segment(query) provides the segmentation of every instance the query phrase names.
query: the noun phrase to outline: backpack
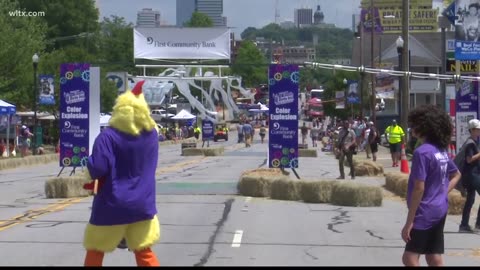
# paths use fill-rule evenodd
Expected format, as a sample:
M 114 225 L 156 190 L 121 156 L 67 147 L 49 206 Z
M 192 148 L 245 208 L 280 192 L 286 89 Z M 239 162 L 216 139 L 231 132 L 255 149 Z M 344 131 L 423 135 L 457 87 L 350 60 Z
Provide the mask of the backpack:
M 466 155 L 465 151 L 468 145 L 472 143 L 476 144 L 475 143 L 471 138 L 468 138 L 461 147 L 458 153 L 453 160 L 459 171 L 462 172 L 464 168 L 466 162 L 465 159 L 465 155 Z
M 465 159 L 466 154 L 465 152 L 468 145 L 472 143 L 476 145 L 474 140 L 470 138 L 468 138 L 461 147 L 459 151 L 453 160 L 453 161 L 462 175 L 461 179 L 460 179 L 455 187 L 461 194 L 464 197 L 466 197 L 466 190 L 465 185 L 466 187 L 466 182 L 464 181 L 468 181 L 464 177 L 463 171 L 466 163 L 466 157 Z

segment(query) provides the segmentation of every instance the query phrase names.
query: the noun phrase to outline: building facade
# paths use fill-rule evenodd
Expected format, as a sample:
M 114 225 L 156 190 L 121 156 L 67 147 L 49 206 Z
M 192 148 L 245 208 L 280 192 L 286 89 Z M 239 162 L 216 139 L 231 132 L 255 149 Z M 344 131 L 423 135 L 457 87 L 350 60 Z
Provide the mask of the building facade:
M 295 9 L 294 12 L 294 22 L 296 26 L 296 27 L 301 28 L 299 27 L 311 26 L 313 23 L 313 13 L 312 9 L 306 8 L 302 8 L 300 9 Z
M 227 25 L 227 18 L 222 16 L 223 12 L 223 0 L 177 0 L 176 7 L 176 12 L 177 16 L 176 23 L 177 27 L 182 27 L 185 22 L 189 21 L 193 12 L 199 12 L 204 14 L 208 16 L 212 21 L 214 26 L 221 27 Z
M 137 12 L 137 18 L 136 27 L 160 27 L 160 13 L 158 10 L 154 10 L 151 8 L 145 8 Z
M 178 27 L 182 27 L 186 22 L 190 20 L 192 13 L 195 11 L 196 7 L 196 1 L 194 0 L 177 0 L 176 3 L 176 26 Z

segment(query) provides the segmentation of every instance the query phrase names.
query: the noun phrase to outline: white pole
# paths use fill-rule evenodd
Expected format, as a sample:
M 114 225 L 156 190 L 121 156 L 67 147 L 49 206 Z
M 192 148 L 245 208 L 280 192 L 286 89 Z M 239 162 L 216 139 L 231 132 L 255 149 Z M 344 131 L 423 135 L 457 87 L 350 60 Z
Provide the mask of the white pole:
M 10 125 L 10 114 L 7 114 L 7 128 L 6 141 L 7 139 L 6 146 L 6 150 L 7 156 L 8 158 L 10 154 L 9 149 L 9 141 Z

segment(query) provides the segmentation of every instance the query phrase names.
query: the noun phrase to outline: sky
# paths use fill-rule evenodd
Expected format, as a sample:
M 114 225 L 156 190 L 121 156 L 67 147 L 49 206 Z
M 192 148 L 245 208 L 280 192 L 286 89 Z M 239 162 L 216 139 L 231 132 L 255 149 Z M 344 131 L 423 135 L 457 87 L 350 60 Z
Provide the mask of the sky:
M 236 37 L 240 38 L 241 31 L 250 26 L 260 28 L 275 21 L 275 4 L 276 0 L 223 0 L 224 8 L 224 12 L 223 16 L 227 16 L 227 26 L 231 27 Z M 352 14 L 360 14 L 360 0 L 277 0 L 280 17 L 280 21 L 293 21 L 294 9 L 305 7 L 312 8 L 314 12 L 319 4 L 325 16 L 324 22 L 334 24 L 338 27 L 343 28 L 352 28 Z M 152 8 L 160 11 L 161 20 L 172 26 L 176 23 L 176 0 L 96 0 L 100 13 L 100 18 L 116 15 L 125 18 L 127 22 L 131 22 L 135 25 L 137 12 L 144 8 Z

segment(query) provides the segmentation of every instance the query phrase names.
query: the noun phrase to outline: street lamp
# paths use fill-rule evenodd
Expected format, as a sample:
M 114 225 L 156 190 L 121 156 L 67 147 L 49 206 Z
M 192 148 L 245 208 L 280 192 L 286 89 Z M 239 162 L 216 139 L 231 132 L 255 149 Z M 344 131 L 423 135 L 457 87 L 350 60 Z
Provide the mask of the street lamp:
M 402 58 L 403 54 L 403 50 L 404 42 L 403 37 L 399 36 L 396 41 L 396 44 L 398 56 L 398 68 L 399 72 L 404 70 Z M 398 104 L 400 104 L 399 109 L 399 115 L 401 119 L 402 117 L 402 100 L 404 88 L 403 83 L 403 76 L 401 79 L 399 76 L 399 84 L 398 82 L 399 88 L 399 97 Z
M 33 96 L 34 102 L 34 120 L 33 139 L 33 155 L 36 155 L 36 151 L 37 145 L 36 147 L 37 134 L 36 129 L 37 131 L 37 97 L 38 99 L 37 91 L 38 87 L 37 86 L 37 68 L 39 60 L 39 56 L 36 52 L 32 57 L 33 66 L 34 72 L 34 83 L 33 88 L 34 98 Z

